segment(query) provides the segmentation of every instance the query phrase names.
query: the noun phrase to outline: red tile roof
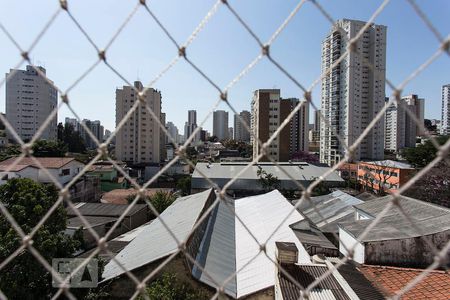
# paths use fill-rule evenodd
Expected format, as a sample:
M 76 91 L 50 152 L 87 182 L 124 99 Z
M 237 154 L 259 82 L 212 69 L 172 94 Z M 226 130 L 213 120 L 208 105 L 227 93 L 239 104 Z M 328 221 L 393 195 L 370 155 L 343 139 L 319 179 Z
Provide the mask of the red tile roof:
M 376 286 L 388 297 L 395 295 L 399 291 L 403 288 L 411 281 L 418 276 L 425 270 L 421 269 L 417 269 L 405 268 L 382 266 L 362 265 L 359 270 Z M 441 299 L 446 300 L 450 299 L 450 275 L 448 272 L 435 270 L 430 272 L 429 274 L 411 289 L 402 296 L 401 299 L 411 300 L 428 299 Z
M 45 168 L 57 169 L 62 167 L 72 161 L 76 159 L 75 158 L 69 157 L 36 157 L 40 164 Z M 39 167 L 32 158 L 26 157 L 22 158 L 18 163 L 20 165 Z M 10 158 L 0 162 L 0 168 L 7 168 L 5 167 L 12 164 L 18 159 L 20 158 L 17 157 L 14 157 Z

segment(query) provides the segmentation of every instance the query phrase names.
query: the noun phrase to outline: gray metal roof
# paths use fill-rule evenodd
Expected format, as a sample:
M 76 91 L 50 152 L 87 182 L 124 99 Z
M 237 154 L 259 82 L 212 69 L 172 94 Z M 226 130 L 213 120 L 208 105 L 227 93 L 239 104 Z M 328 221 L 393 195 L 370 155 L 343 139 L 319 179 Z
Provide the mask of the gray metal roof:
M 99 203 L 91 203 L 79 202 L 74 204 L 78 209 L 82 216 L 97 216 L 116 217 L 120 217 L 130 205 L 126 204 L 121 204 Z M 135 204 L 125 216 L 132 216 L 137 212 L 147 208 L 147 204 Z M 69 207 L 66 207 L 67 215 L 70 216 L 76 216 L 75 212 Z
M 278 167 L 272 163 L 259 163 L 250 167 L 240 174 L 247 166 L 249 162 L 223 162 L 219 163 L 197 163 L 196 167 L 193 173 L 191 185 L 193 189 L 199 189 L 210 188 L 210 183 L 202 176 L 205 175 L 220 187 L 223 187 L 226 183 L 239 174 L 239 178 L 231 185 L 230 189 L 239 190 L 246 190 L 263 189 L 259 183 L 259 178 L 257 172 L 260 168 L 277 177 L 281 182 L 281 188 L 298 189 L 298 187 L 291 177 L 304 185 L 309 185 L 315 179 L 321 176 L 330 169 L 329 167 L 298 162 L 289 163 L 281 162 L 277 164 L 281 167 Z M 335 171 L 326 177 L 325 181 L 329 183 L 344 183 L 343 179 Z M 290 175 L 290 177 L 285 174 L 280 168 Z
M 301 243 L 304 244 L 319 246 L 323 248 L 334 249 L 332 250 L 337 250 L 337 247 L 333 245 L 317 227 L 312 224 L 306 219 L 290 225 L 291 228 Z
M 77 228 L 81 227 L 86 228 L 90 228 L 105 224 L 116 221 L 117 219 L 118 218 L 110 217 L 105 217 L 87 216 L 83 216 L 90 225 L 89 227 L 86 226 L 79 217 L 76 217 L 68 219 L 67 228 Z
M 354 220 L 354 210 L 353 206 L 359 204 L 363 203 L 363 201 L 339 190 L 326 195 L 314 197 L 311 197 L 311 201 L 304 200 L 298 205 L 297 209 L 313 223 L 323 232 L 338 232 L 338 223 L 348 222 Z M 293 202 L 294 206 L 299 200 L 294 200 Z
M 115 257 L 126 270 L 133 270 L 147 264 L 176 252 L 178 248 L 178 245 L 161 221 L 161 218 L 170 229 L 174 236 L 181 242 L 187 238 L 205 206 L 207 201 L 213 192 L 212 189 L 199 193 L 179 198 L 171 205 L 156 219 L 148 225 L 144 225 L 141 232 Z M 102 277 L 106 280 L 116 277 L 124 273 L 121 267 L 114 261 L 110 261 L 105 267 Z
M 450 230 L 450 209 L 430 203 L 407 197 L 401 196 L 399 202 L 403 210 L 420 230 L 416 230 L 397 207 L 393 206 L 379 221 L 361 241 L 374 241 L 409 238 L 433 234 Z M 386 206 L 391 200 L 393 196 L 388 196 L 371 200 L 355 206 L 357 210 L 362 212 L 366 215 L 375 218 Z M 357 238 L 372 221 L 373 219 L 355 221 L 350 224 L 343 224 L 339 226 Z

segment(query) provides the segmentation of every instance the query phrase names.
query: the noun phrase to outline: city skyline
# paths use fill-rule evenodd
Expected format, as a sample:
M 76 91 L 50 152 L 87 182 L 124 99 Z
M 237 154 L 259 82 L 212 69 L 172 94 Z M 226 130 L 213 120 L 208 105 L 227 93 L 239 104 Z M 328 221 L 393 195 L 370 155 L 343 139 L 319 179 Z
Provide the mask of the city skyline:
M 226 86 L 259 52 L 258 46 L 237 22 L 229 22 L 232 18 L 220 8 L 207 27 L 187 51 L 189 57 L 214 81 L 221 87 Z M 106 54 L 108 59 L 131 84 L 138 77 L 146 86 L 172 58 L 176 53 L 165 36 L 149 17 L 139 11 Z M 391 2 L 374 22 L 387 26 L 387 78 L 398 84 L 402 81 L 437 49 L 438 43 L 406 3 Z M 330 23 L 314 20 L 322 17 L 310 3 L 306 3 L 271 48 L 271 54 L 300 82 L 307 86 L 320 75 L 320 43 L 328 32 Z M 59 28 L 73 28 L 67 19 L 61 16 L 55 21 L 58 25 L 51 28 L 30 54 L 35 64 L 46 66 L 48 76 L 63 90 L 75 81 L 97 58 L 95 52 L 81 35 L 65 40 L 73 31 L 62 33 Z M 173 122 L 179 128 L 183 128 L 187 109 L 197 110 L 199 126 L 218 98 L 218 93 L 191 68 L 184 63 L 179 63 L 156 83 L 155 88 L 162 91 L 162 111 L 167 114 L 166 119 Z M 98 119 L 110 130 L 114 129 L 114 112 L 113 105 L 115 88 L 127 84 L 101 64 L 76 87 L 69 94 L 71 104 L 82 119 Z M 249 110 L 252 92 L 257 89 L 277 87 L 283 91 L 282 97 L 301 97 L 302 93 L 294 84 L 264 59 L 229 91 L 229 101 L 237 111 Z M 106 8 L 93 3 L 86 10 L 83 3 L 70 3 L 75 16 L 78 11 L 92 11 L 96 18 L 88 14 L 80 15 L 81 25 L 89 29 L 88 33 L 99 46 L 105 45 L 123 20 L 122 11 L 132 9 L 132 5 L 122 3 Z M 418 94 L 427 99 L 426 118 L 440 119 L 441 87 L 449 82 L 445 77 L 449 64 L 442 56 L 407 86 L 402 94 Z M 258 5 L 262 15 L 254 15 L 250 13 L 256 2 L 236 3 L 236 8 L 256 31 L 263 41 L 268 39 L 297 3 L 288 1 L 283 3 L 269 2 Z M 174 8 L 173 4 L 156 3 L 152 5 L 177 40 L 182 43 L 212 6 L 212 2 L 191 2 L 195 13 L 187 17 L 183 13 L 184 3 L 180 3 Z M 380 3 L 358 3 L 358 9 L 354 9 L 355 0 L 336 3 L 324 3 L 325 8 L 333 13 L 333 19 L 345 18 L 367 20 Z M 19 44 L 26 49 L 44 23 L 24 27 L 9 15 L 0 12 L 5 27 L 16 34 Z M 448 2 L 443 1 L 438 5 L 429 5 L 425 1 L 418 4 L 433 19 L 438 31 L 445 36 L 449 23 L 444 14 L 450 7 Z M 0 52 L 4 58 L 0 63 L 0 67 L 5 73 L 19 61 L 20 55 L 3 34 L 0 39 L 6 47 Z M 32 14 L 40 13 L 48 16 L 58 3 L 44 3 L 33 11 L 12 2 L 5 11 L 21 10 L 21 16 L 33 22 Z M 149 40 L 161 42 L 161 46 L 148 52 L 149 41 L 143 40 L 143 50 L 129 48 L 142 26 L 153 37 Z M 405 44 L 410 44 L 411 32 L 423 36 L 423 40 L 406 51 L 402 51 Z M 96 29 L 91 23 L 95 18 L 116 24 L 107 29 Z M 239 50 L 219 51 L 223 42 L 234 43 L 241 40 Z M 72 116 L 64 106 L 58 113 L 58 122 Z M 313 101 L 319 108 L 320 96 L 320 87 L 313 88 Z M 0 89 L 0 107 L 4 107 L 5 95 L 4 84 Z M 212 114 L 202 127 L 212 131 Z M 217 33 L 225 22 L 230 23 L 229 31 Z M 230 111 L 229 107 L 221 103 L 216 109 Z M 392 16 L 399 11 L 404 14 L 402 20 Z M 183 26 L 178 26 L 176 16 L 182 16 Z M 175 86 L 181 82 L 186 89 L 179 89 Z M 229 124 L 233 123 L 233 114 L 229 113 Z M 393 92 L 387 88 L 386 95 L 390 96 Z M 273 11 L 270 5 L 277 5 L 277 10 Z M 309 119 L 315 113 L 311 108 Z M 310 22 L 318 26 L 307 26 Z M 129 56 L 136 51 L 135 57 Z M 56 38 L 59 43 L 52 43 Z M 270 72 L 271 76 L 264 76 Z

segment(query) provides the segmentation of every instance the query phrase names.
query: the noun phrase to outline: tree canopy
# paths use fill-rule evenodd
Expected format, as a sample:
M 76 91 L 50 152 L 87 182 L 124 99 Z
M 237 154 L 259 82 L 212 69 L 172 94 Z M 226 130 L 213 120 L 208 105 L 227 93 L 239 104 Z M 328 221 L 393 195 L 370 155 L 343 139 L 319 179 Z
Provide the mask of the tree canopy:
M 64 126 L 61 122 L 58 125 L 58 141 L 60 141 L 65 144 L 66 144 L 69 152 L 78 153 L 84 153 L 86 150 L 86 143 L 77 130 L 76 132 L 73 126 L 73 125 L 66 123 Z
M 423 168 L 428 164 L 435 158 L 438 151 L 429 139 L 425 143 L 421 144 L 414 148 L 407 148 L 402 151 L 402 156 L 410 163 L 417 168 Z M 437 141 L 441 146 L 448 140 L 449 136 L 437 136 Z
M 58 197 L 58 190 L 52 185 L 45 185 L 24 178 L 20 179 L 12 179 L 0 187 L 0 202 L 2 202 L 25 233 L 29 234 L 56 201 Z M 50 298 L 52 293 L 51 276 L 29 251 L 26 247 L 22 252 L 17 255 L 11 262 L 4 267 L 0 273 L 0 289 L 9 299 L 30 299 L 30 295 L 37 299 Z M 80 247 L 81 241 L 76 240 L 63 233 L 66 228 L 66 211 L 60 204 L 33 237 L 33 247 L 51 264 L 51 258 L 70 257 Z M 0 261 L 3 261 L 21 246 L 21 239 L 3 214 L 0 214 Z

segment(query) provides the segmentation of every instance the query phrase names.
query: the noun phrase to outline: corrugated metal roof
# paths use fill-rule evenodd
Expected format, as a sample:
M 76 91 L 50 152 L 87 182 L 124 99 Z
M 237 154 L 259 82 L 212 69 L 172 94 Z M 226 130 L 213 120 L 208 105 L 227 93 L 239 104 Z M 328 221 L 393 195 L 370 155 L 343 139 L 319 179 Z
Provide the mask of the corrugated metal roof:
M 91 225 L 89 227 L 85 226 L 85 225 L 79 217 L 76 217 L 68 219 L 67 228 L 77 228 L 81 227 L 85 228 L 89 228 L 108 223 L 113 222 L 117 220 L 117 218 L 111 217 L 101 217 L 85 216 L 86 221 Z
M 259 243 L 264 243 L 288 215 L 292 213 L 266 244 L 266 250 L 269 257 L 275 261 L 275 241 L 294 242 L 299 250 L 298 261 L 303 263 L 310 262 L 310 258 L 306 251 L 288 225 L 304 219 L 299 212 L 293 210 L 292 205 L 276 190 L 266 194 L 234 200 L 231 204 L 234 208 L 234 212 L 229 210 L 225 203 L 220 202 L 214 215 L 211 216 L 207 231 L 203 238 L 199 253 L 196 258 L 198 262 L 214 280 L 220 284 L 229 276 L 237 272 L 236 277 L 225 286 L 225 292 L 236 299 L 275 285 L 275 264 L 260 252 L 260 247 L 236 217 L 235 212 L 257 239 Z M 215 282 L 194 268 L 193 275 L 201 281 L 216 288 Z
M 313 283 L 318 278 L 324 274 L 330 269 L 325 265 L 297 265 L 291 264 L 289 265 L 282 265 L 283 269 L 300 285 L 305 288 Z M 308 299 L 315 300 L 330 299 L 345 300 L 349 300 L 351 299 L 346 293 L 344 289 L 336 279 L 333 274 L 326 277 L 316 286 L 312 290 Z M 300 290 L 281 270 L 278 274 L 278 278 L 280 285 L 280 287 L 284 300 L 295 300 L 300 299 Z
M 420 230 L 422 232 L 418 232 L 404 216 L 398 208 L 394 206 L 387 212 L 361 241 L 376 241 L 417 237 L 423 235 L 428 235 L 450 230 L 450 209 L 430 203 L 407 197 L 401 196 L 399 202 L 403 210 Z M 371 200 L 355 206 L 355 208 L 374 218 L 385 208 L 392 198 L 392 196 L 388 196 Z M 368 220 L 363 220 L 355 221 L 349 224 L 344 224 L 340 225 L 343 229 L 357 238 L 373 220 Z
M 319 229 L 312 224 L 306 219 L 301 221 L 294 224 L 290 225 L 298 239 L 304 244 L 319 246 L 323 248 L 331 249 L 337 251 L 337 247 L 334 246 L 325 236 Z
M 164 226 L 159 218 L 149 224 L 145 225 L 143 229 L 116 257 L 116 258 L 126 270 L 133 270 L 137 268 L 169 255 L 177 251 L 178 247 L 176 242 Z M 201 193 L 179 198 L 160 215 L 173 234 L 178 240 L 182 241 L 187 238 L 205 205 L 213 189 Z M 102 277 L 106 280 L 116 277 L 124 273 L 124 272 L 115 261 L 110 261 L 105 267 Z
M 298 188 L 294 181 L 274 164 L 270 163 L 261 163 L 252 166 L 247 169 L 241 174 L 238 174 L 247 167 L 248 163 L 241 163 L 237 162 L 231 163 L 221 162 L 223 163 L 197 163 L 196 167 L 192 176 L 192 188 L 199 189 L 210 187 L 210 183 L 203 178 L 202 173 L 222 188 L 229 180 L 239 175 L 238 179 L 231 185 L 230 189 L 248 190 L 249 189 L 261 189 L 261 186 L 256 186 L 255 181 L 259 180 L 257 172 L 260 168 L 277 177 L 281 182 L 282 188 Z M 306 185 L 315 179 L 321 176 L 330 169 L 329 167 L 304 163 L 296 163 L 278 163 L 292 178 Z M 344 182 L 336 171 L 326 177 L 325 181 L 341 183 Z
M 338 190 L 326 195 L 314 197 L 311 197 L 311 202 L 303 200 L 297 209 L 320 229 L 325 232 L 338 232 L 338 223 L 354 220 L 354 210 L 353 206 L 359 204 L 363 203 L 363 201 L 352 196 L 344 192 Z M 294 206 L 299 200 L 294 200 L 293 202 Z M 320 213 L 319 215 L 316 211 Z
M 126 204 L 121 204 L 99 203 L 86 203 L 82 202 L 80 203 L 74 203 L 75 206 L 83 216 L 101 216 L 120 217 L 130 205 Z M 129 216 L 133 215 L 137 212 L 147 208 L 147 204 L 135 204 L 125 216 Z M 76 216 L 75 212 L 69 207 L 66 207 L 67 215 L 70 216 Z

